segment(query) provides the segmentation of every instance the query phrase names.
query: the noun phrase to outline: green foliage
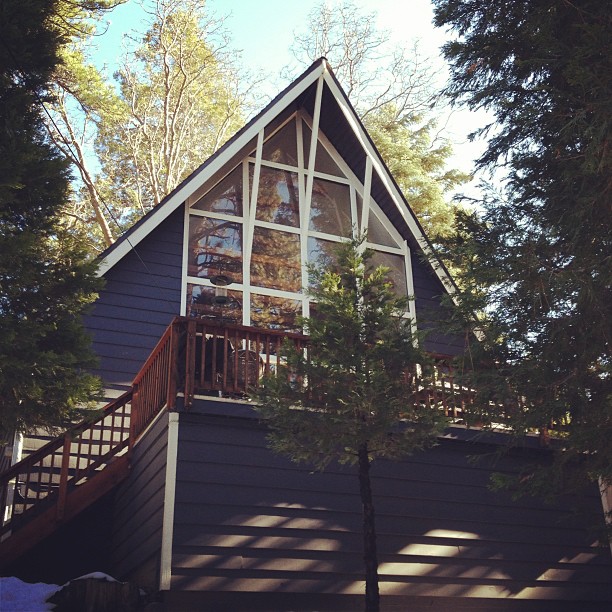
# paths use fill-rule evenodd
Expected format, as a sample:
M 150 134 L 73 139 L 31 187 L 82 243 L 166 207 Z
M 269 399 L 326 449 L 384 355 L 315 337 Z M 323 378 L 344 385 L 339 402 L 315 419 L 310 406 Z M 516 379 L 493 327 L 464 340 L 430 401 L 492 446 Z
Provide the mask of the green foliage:
M 452 70 L 449 95 L 473 108 L 483 107 L 495 113 L 496 122 L 488 148 L 479 161 L 481 167 L 496 168 L 502 186 L 485 191 L 479 215 L 463 215 L 460 220 L 461 233 L 448 250 L 464 271 L 464 321 L 485 331 L 485 341 L 474 347 L 473 356 L 479 369 L 478 384 L 483 400 L 490 399 L 503 410 L 488 415 L 491 420 L 505 420 L 518 432 L 554 425 L 563 432 L 563 451 L 557 453 L 556 469 L 565 477 L 538 480 L 552 484 L 568 481 L 566 477 L 578 465 L 582 478 L 612 480 L 612 359 L 610 341 L 612 326 L 612 236 L 610 118 L 612 111 L 612 15 L 605 3 L 594 0 L 529 2 L 521 0 L 495 0 L 485 3 L 462 0 L 436 0 L 436 24 L 453 28 L 460 37 L 444 47 Z M 475 310 L 481 315 L 477 322 L 466 314 Z
M 409 48 L 392 44 L 389 32 L 375 28 L 376 13 L 368 14 L 349 0 L 332 5 L 321 3 L 311 11 L 302 33 L 295 35 L 292 52 L 300 64 L 308 65 L 320 57 L 326 57 L 371 136 L 382 157 L 432 242 L 452 232 L 455 206 L 450 196 L 452 190 L 468 181 L 470 177 L 456 170 L 446 168 L 452 153 L 450 142 L 435 135 L 435 111 L 438 95 L 433 86 L 436 75 L 431 63 L 420 54 L 418 43 Z
M 0 430 L 4 434 L 14 429 L 24 430 L 32 427 L 61 425 L 77 411 L 77 405 L 92 398 L 98 382 L 82 370 L 92 364 L 92 354 L 80 321 L 84 306 L 92 301 L 97 284 L 93 264 L 87 262 L 81 245 L 65 232 L 60 220 L 63 206 L 67 200 L 69 176 L 65 162 L 55 148 L 46 143 L 39 104 L 46 94 L 46 85 L 58 60 L 59 35 L 52 25 L 58 3 L 2 1 L 0 5 L 0 168 Z
M 121 67 L 115 74 L 124 110 L 114 121 L 105 121 L 99 130 L 96 149 L 102 163 L 104 190 L 123 205 L 125 221 L 132 222 L 158 203 L 226 141 L 242 124 L 243 96 L 233 59 L 224 49 L 227 44 L 220 23 L 207 14 L 204 0 L 157 0 L 151 13 L 149 28 L 139 40 L 137 48 L 126 56 Z
M 127 50 L 113 82 L 91 62 L 94 36 L 101 36 L 101 18 L 121 2 L 116 0 L 83 1 L 61 0 L 54 24 L 64 33 L 64 44 L 60 50 L 61 60 L 53 75 L 51 118 L 46 123 L 51 138 L 74 167 L 77 177 L 66 217 L 71 231 L 88 239 L 91 251 L 99 251 L 113 243 L 117 236 L 158 203 L 241 126 L 246 93 L 239 80 L 232 55 L 226 51 L 227 41 L 220 21 L 209 16 L 204 0 L 156 0 L 145 5 L 149 18 L 146 31 L 129 40 L 137 43 Z
M 432 242 L 437 242 L 438 238 L 450 235 L 454 230 L 455 209 L 450 203 L 450 192 L 469 180 L 469 176 L 446 166 L 448 160 L 452 153 L 451 144 L 447 141 L 432 142 L 432 134 L 436 123 L 431 119 L 426 121 L 421 115 L 410 115 L 398 116 L 397 108 L 391 103 L 369 114 L 364 119 L 364 124 L 391 173 Z
M 422 448 L 439 432 L 442 420 L 436 412 L 415 406 L 416 381 L 413 375 L 416 363 L 424 365 L 423 382 L 427 380 L 427 359 L 415 345 L 410 320 L 401 316 L 407 312 L 407 300 L 396 296 L 382 266 L 372 270 L 369 250 L 363 251 L 361 239 L 341 246 L 336 264 L 325 270 L 311 270 L 311 295 L 316 301 L 316 312 L 304 321 L 309 343 L 306 355 L 286 345 L 278 376 L 269 378 L 257 398 L 257 410 L 271 427 L 270 441 L 273 448 L 297 461 L 305 461 L 321 469 L 334 460 L 344 463 L 356 463 L 360 449 L 366 445 L 370 460 L 380 457 L 396 458 Z

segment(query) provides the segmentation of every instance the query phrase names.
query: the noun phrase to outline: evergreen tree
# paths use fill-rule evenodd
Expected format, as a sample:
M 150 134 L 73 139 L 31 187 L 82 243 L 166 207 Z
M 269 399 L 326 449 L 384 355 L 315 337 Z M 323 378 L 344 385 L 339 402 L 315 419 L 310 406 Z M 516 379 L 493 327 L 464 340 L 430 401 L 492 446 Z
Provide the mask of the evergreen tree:
M 442 413 L 416 405 L 416 363 L 422 366 L 421 385 L 427 380 L 425 355 L 415 347 L 411 321 L 403 316 L 408 310 L 407 300 L 396 296 L 382 266 L 374 269 L 370 263 L 372 252 L 362 248 L 363 240 L 354 240 L 338 249 L 337 263 L 324 270 L 311 269 L 311 296 L 316 302 L 314 315 L 303 321 L 309 342 L 306 354 L 286 347 L 277 376 L 269 378 L 257 396 L 257 409 L 270 427 L 269 441 L 273 450 L 287 455 L 296 462 L 306 462 L 322 470 L 333 460 L 345 464 L 357 464 L 363 515 L 363 534 L 366 583 L 366 611 L 378 610 L 379 603 L 374 505 L 370 480 L 370 463 L 378 457 L 395 458 L 409 454 L 431 442 L 443 425 Z
M 312 10 L 302 31 L 293 38 L 292 53 L 301 65 L 308 65 L 320 57 L 326 57 L 368 131 L 382 157 L 431 240 L 448 235 L 453 231 L 455 205 L 448 193 L 471 178 L 462 172 L 445 167 L 453 151 L 450 142 L 436 135 L 434 113 L 440 96 L 433 85 L 437 76 L 429 60 L 423 58 L 417 42 L 411 47 L 392 44 L 390 32 L 375 28 L 376 13 L 367 14 L 350 0 L 331 5 L 322 2 Z
M 242 124 L 246 93 L 242 88 L 235 63 L 235 55 L 225 51 L 228 43 L 221 21 L 207 13 L 205 0 L 155 0 L 149 12 L 150 18 L 149 28 L 139 39 L 139 45 L 133 52 L 127 53 L 115 76 L 119 86 L 122 110 L 112 121 L 105 121 L 100 125 L 96 147 L 102 166 L 101 188 L 123 205 L 124 222 L 132 222 L 157 204 L 226 141 Z
M 432 138 L 436 123 L 431 119 L 427 119 L 422 115 L 405 114 L 399 117 L 396 106 L 391 103 L 365 116 L 364 124 L 391 173 L 426 232 L 427 237 L 437 243 L 440 239 L 453 233 L 456 206 L 451 204 L 451 192 L 460 185 L 468 181 L 468 176 L 455 169 L 447 168 L 447 162 L 452 152 L 452 147 L 448 141 Z
M 69 176 L 65 162 L 54 148 L 47 143 L 41 118 L 42 106 L 50 76 L 58 61 L 59 33 L 52 25 L 58 2 L 0 0 L 0 433 L 5 436 L 15 429 L 23 431 L 32 427 L 61 425 L 75 413 L 78 404 L 91 398 L 97 387 L 96 380 L 82 370 L 92 364 L 92 355 L 80 321 L 80 315 L 85 305 L 93 299 L 96 284 L 93 264 L 86 262 L 82 249 L 63 229 L 60 221 L 62 208 L 68 198 Z
M 479 312 L 479 322 L 471 322 L 484 332 L 484 341 L 475 346 L 472 355 L 478 353 L 479 391 L 494 406 L 505 405 L 488 418 L 508 421 L 517 432 L 554 425 L 565 439 L 552 471 L 535 473 L 523 481 L 538 485 L 567 485 L 570 473 L 609 484 L 612 478 L 612 360 L 610 338 L 612 327 L 612 152 L 611 143 L 612 89 L 612 15 L 607 4 L 596 0 L 492 0 L 484 3 L 471 0 L 435 0 L 437 25 L 453 28 L 459 38 L 445 45 L 445 54 L 451 65 L 451 79 L 448 91 L 454 101 L 494 112 L 496 124 L 482 128 L 493 136 L 478 165 L 496 170 L 500 183 L 496 190 L 490 187 L 480 203 L 481 213 L 461 218 L 462 232 L 448 250 L 459 258 L 468 291 L 461 298 L 466 311 Z

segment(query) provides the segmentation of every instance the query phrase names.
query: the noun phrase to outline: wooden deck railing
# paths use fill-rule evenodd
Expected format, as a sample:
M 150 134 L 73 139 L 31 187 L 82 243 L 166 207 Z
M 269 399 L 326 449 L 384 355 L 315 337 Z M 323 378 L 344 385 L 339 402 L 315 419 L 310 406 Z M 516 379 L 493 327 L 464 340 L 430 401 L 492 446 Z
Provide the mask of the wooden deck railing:
M 116 457 L 126 452 L 129 444 L 129 425 L 130 413 L 133 409 L 132 392 L 128 391 L 105 407 L 97 419 L 84 422 L 68 430 L 61 436 L 51 441 L 0 475 L 0 506 L 4 511 L 0 528 L 0 536 L 14 530 L 53 504 L 57 508 L 57 520 L 61 521 L 67 496 L 74 489 L 100 472 Z
M 293 333 L 234 325 L 224 325 L 212 320 L 180 319 L 175 324 L 184 330 L 178 342 L 179 352 L 179 389 L 184 390 L 185 406 L 189 407 L 193 401 L 194 394 L 217 395 L 233 397 L 242 397 L 260 384 L 262 377 L 275 370 L 282 343 L 286 340 L 291 341 L 298 350 L 306 346 L 308 337 Z
M 129 453 L 138 438 L 159 412 L 166 406 L 173 407 L 176 395 L 176 383 L 175 366 L 180 325 L 173 323 L 166 331 L 134 380 L 132 388 L 106 406 L 92 418 L 71 428 L 61 436 L 51 441 L 0 475 L 0 540 L 24 525 L 31 519 L 54 507 L 56 521 L 61 522 L 67 497 L 70 493 L 102 472 L 110 464 Z
M 184 396 L 184 409 L 192 407 L 195 395 L 222 396 L 240 399 L 260 383 L 264 375 L 276 371 L 282 343 L 288 339 L 299 350 L 307 346 L 307 337 L 299 334 L 178 317 L 170 325 L 135 378 L 131 389 L 105 407 L 97 416 L 70 429 L 0 475 L 0 509 L 4 510 L 0 522 L 0 540 L 35 516 L 54 506 L 57 520 L 61 521 L 67 497 L 71 492 L 103 471 L 105 467 L 121 458 L 129 460 L 129 454 L 139 437 L 162 409 L 174 410 L 177 396 Z M 421 386 L 415 401 L 433 409 L 443 409 L 448 416 L 459 417 L 473 397 L 468 390 L 455 383 L 450 366 L 440 358 L 435 385 Z

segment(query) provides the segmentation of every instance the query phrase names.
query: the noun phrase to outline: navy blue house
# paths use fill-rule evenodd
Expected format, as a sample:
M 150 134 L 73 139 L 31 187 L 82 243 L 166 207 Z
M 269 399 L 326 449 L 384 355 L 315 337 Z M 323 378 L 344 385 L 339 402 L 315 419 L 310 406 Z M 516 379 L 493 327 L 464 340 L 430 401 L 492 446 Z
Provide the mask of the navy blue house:
M 34 565 L 74 573 L 101 569 L 160 594 L 168 610 L 354 610 L 362 608 L 361 512 L 357 479 L 350 468 L 337 466 L 318 474 L 271 453 L 266 446 L 266 431 L 239 390 L 274 365 L 275 343 L 285 335 L 298 341 L 296 315 L 309 315 L 306 264 L 323 265 L 337 244 L 351 232 L 366 231 L 376 261 L 389 267 L 397 290 L 414 297 L 407 313 L 419 328 L 446 316 L 443 298 L 455 289 L 445 269 L 432 260 L 427 238 L 325 60 L 321 58 L 118 241 L 102 255 L 100 271 L 106 284 L 86 322 L 100 361 L 99 369 L 114 416 L 98 424 L 97 433 L 77 433 L 57 448 L 55 460 L 65 475 L 76 474 L 74 484 L 60 485 L 53 520 L 40 511 L 36 537 L 16 523 L 0 545 L 0 554 L 12 555 L 5 568 L 25 576 Z M 515 474 L 529 462 L 547 460 L 536 439 L 501 457 L 496 452 L 505 437 L 467 429 L 458 418 L 434 448 L 396 462 L 378 461 L 373 469 L 383 610 L 608 610 L 612 605 L 612 561 L 608 546 L 600 546 L 575 507 L 603 521 L 602 500 L 596 487 L 549 504 L 528 497 L 515 501 L 488 488 L 492 470 Z M 434 330 L 426 338 L 426 348 L 440 358 L 463 354 L 463 340 Z M 118 446 L 112 458 L 90 462 L 84 473 L 77 439 Z M 9 482 L 30 483 L 22 497 L 34 496 L 34 477 L 24 469 Z M 60 548 L 69 551 L 70 561 L 60 570 L 54 560 Z M 21 512 L 15 494 L 6 503 L 16 517 Z

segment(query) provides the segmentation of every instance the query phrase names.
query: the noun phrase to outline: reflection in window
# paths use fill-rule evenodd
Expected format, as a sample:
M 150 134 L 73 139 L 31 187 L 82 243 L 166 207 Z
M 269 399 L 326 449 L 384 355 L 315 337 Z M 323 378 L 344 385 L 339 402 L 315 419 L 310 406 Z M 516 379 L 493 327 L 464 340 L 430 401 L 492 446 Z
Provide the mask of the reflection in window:
M 233 324 L 242 324 L 242 292 L 229 290 L 228 292 L 229 303 L 222 305 L 216 304 L 214 300 L 215 294 L 214 288 L 191 284 L 187 284 L 186 307 L 186 315 L 190 317 L 213 319 Z
M 288 299 L 263 295 L 253 294 L 251 297 L 251 326 L 287 331 L 301 331 L 296 323 L 297 316 L 301 314 L 301 301 L 292 299 Z
M 310 265 L 321 271 L 328 269 L 337 261 L 337 250 L 340 245 L 336 242 L 309 237 L 308 242 L 308 261 Z
M 233 282 L 242 282 L 242 224 L 227 221 L 196 216 L 191 216 L 189 227 L 188 275 L 204 278 L 209 278 L 218 274 L 223 274 L 229 276 Z
M 292 120 L 263 144 L 262 159 L 293 166 L 297 166 L 297 150 L 296 127 L 295 120 Z
M 356 207 L 357 219 L 355 224 L 360 228 L 361 226 L 363 211 L 363 199 L 361 195 L 357 192 L 356 193 Z
M 262 221 L 295 227 L 299 227 L 299 198 L 298 177 L 297 173 L 261 166 L 257 202 L 256 219 Z M 250 169 L 251 183 L 253 175 L 253 165 Z
M 192 207 L 199 210 L 238 216 L 242 216 L 242 165 L 240 165 L 195 203 Z
M 352 228 L 350 202 L 350 191 L 347 185 L 332 182 L 320 179 L 314 179 L 311 204 L 309 229 L 320 232 L 346 237 L 350 234 Z
M 288 291 L 299 292 L 301 288 L 300 238 L 298 234 L 257 227 L 254 230 L 251 264 L 251 285 L 271 288 Z
M 406 297 L 408 293 L 407 286 L 405 260 L 405 256 L 381 252 L 382 251 L 375 251 L 371 261 L 373 267 L 384 266 L 389 269 L 388 278 L 392 283 L 398 296 Z
M 368 225 L 367 237 L 369 242 L 387 246 L 398 247 L 397 242 L 392 237 L 382 223 L 374 213 L 373 211 L 370 211 Z
M 340 169 L 320 141 L 317 144 L 317 148 L 315 160 L 315 171 L 336 176 L 344 177 L 344 173 Z M 308 125 L 303 122 L 303 136 L 304 158 L 304 164 L 307 169 L 309 166 L 309 156 L 312 133 Z

